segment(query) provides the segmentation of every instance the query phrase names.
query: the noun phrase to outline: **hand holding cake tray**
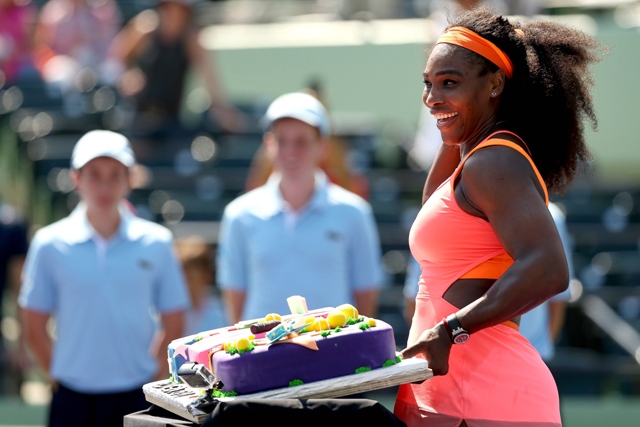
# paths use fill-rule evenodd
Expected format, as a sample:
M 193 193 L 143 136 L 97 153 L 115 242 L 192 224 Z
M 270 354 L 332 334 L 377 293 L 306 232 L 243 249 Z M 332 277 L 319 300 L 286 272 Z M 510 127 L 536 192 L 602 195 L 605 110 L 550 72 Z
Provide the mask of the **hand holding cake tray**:
M 143 387 L 147 400 L 193 421 L 200 422 L 207 416 L 207 408 L 216 400 L 226 400 L 242 398 L 331 398 L 388 387 L 404 383 L 424 381 L 432 376 L 426 361 L 419 359 L 401 360 L 397 355 L 392 327 L 381 320 L 360 316 L 356 308 L 349 304 L 307 311 L 303 297 L 288 298 L 292 314 L 283 316 L 273 313 L 264 318 L 240 322 L 233 326 L 204 332 L 173 341 L 168 347 L 170 379 L 148 384 Z

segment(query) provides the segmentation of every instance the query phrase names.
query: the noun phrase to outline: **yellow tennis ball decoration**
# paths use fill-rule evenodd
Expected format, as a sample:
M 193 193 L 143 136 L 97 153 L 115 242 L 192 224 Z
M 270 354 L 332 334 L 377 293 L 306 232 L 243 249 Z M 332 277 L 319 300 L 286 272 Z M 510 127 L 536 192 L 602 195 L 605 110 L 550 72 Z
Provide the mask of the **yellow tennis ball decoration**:
M 370 327 L 374 327 L 376 326 L 376 322 L 375 319 L 371 318 L 369 318 L 368 321 L 368 323 Z
M 329 322 L 324 318 L 317 318 L 313 326 L 315 331 L 318 331 L 329 330 L 330 328 Z
M 279 314 L 275 313 L 270 313 L 265 316 L 265 321 L 272 321 L 274 320 L 281 321 L 281 317 Z
M 254 341 L 255 339 L 255 335 L 251 334 L 247 336 L 247 339 L 250 341 Z
M 343 304 L 339 306 L 336 309 L 341 311 L 346 315 L 347 319 L 351 318 L 355 320 L 359 319 L 359 315 L 358 311 L 353 305 L 349 304 Z
M 235 346 L 236 350 L 241 351 L 246 351 L 250 346 L 250 341 L 246 337 L 242 337 L 237 340 Z
M 337 327 L 341 327 L 345 325 L 347 321 L 347 317 L 345 313 L 342 311 L 338 310 L 334 310 L 328 314 L 327 319 L 331 329 L 333 329 Z

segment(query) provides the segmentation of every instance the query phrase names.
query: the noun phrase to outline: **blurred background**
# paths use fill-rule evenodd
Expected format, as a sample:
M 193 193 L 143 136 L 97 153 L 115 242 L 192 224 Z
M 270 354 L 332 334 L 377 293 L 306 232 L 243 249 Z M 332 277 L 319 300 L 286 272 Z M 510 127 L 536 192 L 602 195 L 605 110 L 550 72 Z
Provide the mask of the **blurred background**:
M 31 235 L 35 230 L 67 215 L 78 202 L 69 177 L 69 159 L 74 143 L 88 130 L 104 127 L 130 136 L 141 165 L 136 171 L 136 186 L 129 199 L 139 216 L 167 225 L 178 238 L 199 234 L 215 247 L 218 223 L 225 205 L 247 189 L 254 156 L 262 141 L 259 120 L 271 100 L 283 93 L 305 89 L 314 91 L 330 110 L 343 171 L 373 206 L 381 240 L 386 280 L 378 316 L 394 327 L 398 347 L 405 347 L 408 329 L 403 317 L 403 286 L 410 257 L 407 240 L 409 228 L 418 210 L 429 157 L 417 136 L 421 113 L 422 73 L 430 45 L 445 26 L 445 10 L 455 10 L 455 0 L 170 0 L 192 9 L 193 27 L 204 55 L 177 65 L 179 55 L 159 62 L 135 42 L 164 24 L 179 34 L 182 15 L 152 0 L 0 0 L 0 221 Z M 640 106 L 640 2 L 631 0 L 503 0 L 489 2 L 501 13 L 559 20 L 596 36 L 612 50 L 594 69 L 598 131 L 587 130 L 595 160 L 588 174 L 575 181 L 566 194 L 553 199 L 564 212 L 573 247 L 575 278 L 556 355 L 549 363 L 560 390 L 565 426 L 640 425 L 640 121 L 637 116 Z M 43 425 L 50 391 L 22 346 L 16 307 L 21 250 L 9 253 L 9 239 L 1 239 L 0 254 L 9 260 L 1 308 L 2 358 L 0 362 L 0 425 Z M 145 109 L 144 101 L 154 97 L 179 97 L 179 102 L 158 112 L 156 103 Z M 392 407 L 395 390 L 389 389 L 370 395 Z M 140 74 L 149 63 L 160 64 Z

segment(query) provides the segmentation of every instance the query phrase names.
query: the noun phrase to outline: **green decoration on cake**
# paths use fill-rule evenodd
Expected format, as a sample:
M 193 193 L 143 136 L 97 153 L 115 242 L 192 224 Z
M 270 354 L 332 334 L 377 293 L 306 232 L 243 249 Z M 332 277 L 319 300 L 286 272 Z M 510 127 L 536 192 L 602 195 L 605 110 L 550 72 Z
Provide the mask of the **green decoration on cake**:
M 212 391 L 211 396 L 215 398 L 235 397 L 236 396 L 239 394 L 234 391 L 226 392 L 224 392 L 216 389 Z
M 357 368 L 355 371 L 356 374 L 371 371 L 371 367 L 367 366 L 364 366 Z
M 308 332 L 307 328 L 306 327 L 304 328 L 300 331 L 300 334 L 303 334 Z
M 358 320 L 351 317 L 349 317 L 346 324 L 349 325 L 353 325 L 357 323 L 358 321 Z
M 300 386 L 298 385 L 302 385 L 305 383 L 301 380 L 299 379 L 295 379 L 289 382 L 289 387 Z
M 351 317 L 348 319 L 346 324 L 349 325 L 354 325 L 357 323 L 363 322 L 365 320 L 364 317 L 360 316 L 360 317 L 356 319 Z
M 363 323 L 359 325 L 359 329 L 363 331 L 368 330 L 366 329 L 370 329 L 370 328 L 369 324 L 365 323 Z
M 235 347 L 231 346 L 230 345 L 227 349 L 227 351 L 230 355 L 234 355 L 238 353 L 238 351 Z
M 397 363 L 396 360 L 390 360 L 392 359 L 385 361 L 382 366 L 385 367 L 387 367 L 395 365 Z
M 326 338 L 326 337 L 330 335 L 332 333 L 329 331 L 323 331 L 322 333 L 321 331 L 321 336 Z
M 334 333 L 335 332 L 337 333 L 342 331 L 342 328 L 338 327 L 334 329 Z
M 201 341 L 204 337 L 200 335 L 199 335 L 195 337 L 194 340 L 196 342 L 197 342 Z
M 247 349 L 243 350 L 237 350 L 238 354 L 244 354 L 244 353 L 253 351 L 255 348 L 254 342 L 250 342 L 249 347 Z
M 396 363 L 400 363 L 402 360 L 403 359 L 399 356 L 396 356 L 395 361 L 396 359 Z

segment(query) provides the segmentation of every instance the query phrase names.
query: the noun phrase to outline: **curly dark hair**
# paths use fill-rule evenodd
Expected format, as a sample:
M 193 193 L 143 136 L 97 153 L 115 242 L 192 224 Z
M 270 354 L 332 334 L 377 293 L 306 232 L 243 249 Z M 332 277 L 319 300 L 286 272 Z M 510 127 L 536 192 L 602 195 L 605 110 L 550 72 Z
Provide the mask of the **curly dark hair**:
M 513 77 L 507 80 L 503 91 L 498 117 L 498 121 L 505 121 L 508 128 L 524 139 L 532 153 L 532 157 L 549 190 L 556 193 L 563 193 L 568 185 L 579 172 L 586 170 L 592 157 L 584 138 L 584 118 L 590 122 L 593 129 L 597 130 L 597 121 L 590 91 L 593 85 L 593 79 L 588 66 L 601 60 L 599 55 L 607 51 L 606 47 L 589 35 L 561 24 L 545 20 L 532 20 L 525 23 L 511 22 L 485 6 L 462 13 L 451 22 L 451 26 L 460 26 L 470 29 L 496 45 L 511 59 L 514 69 Z M 494 71 L 498 68 L 486 59 L 470 51 L 466 52 L 485 65 L 484 71 Z M 522 29 L 524 36 L 519 35 L 514 29 Z

